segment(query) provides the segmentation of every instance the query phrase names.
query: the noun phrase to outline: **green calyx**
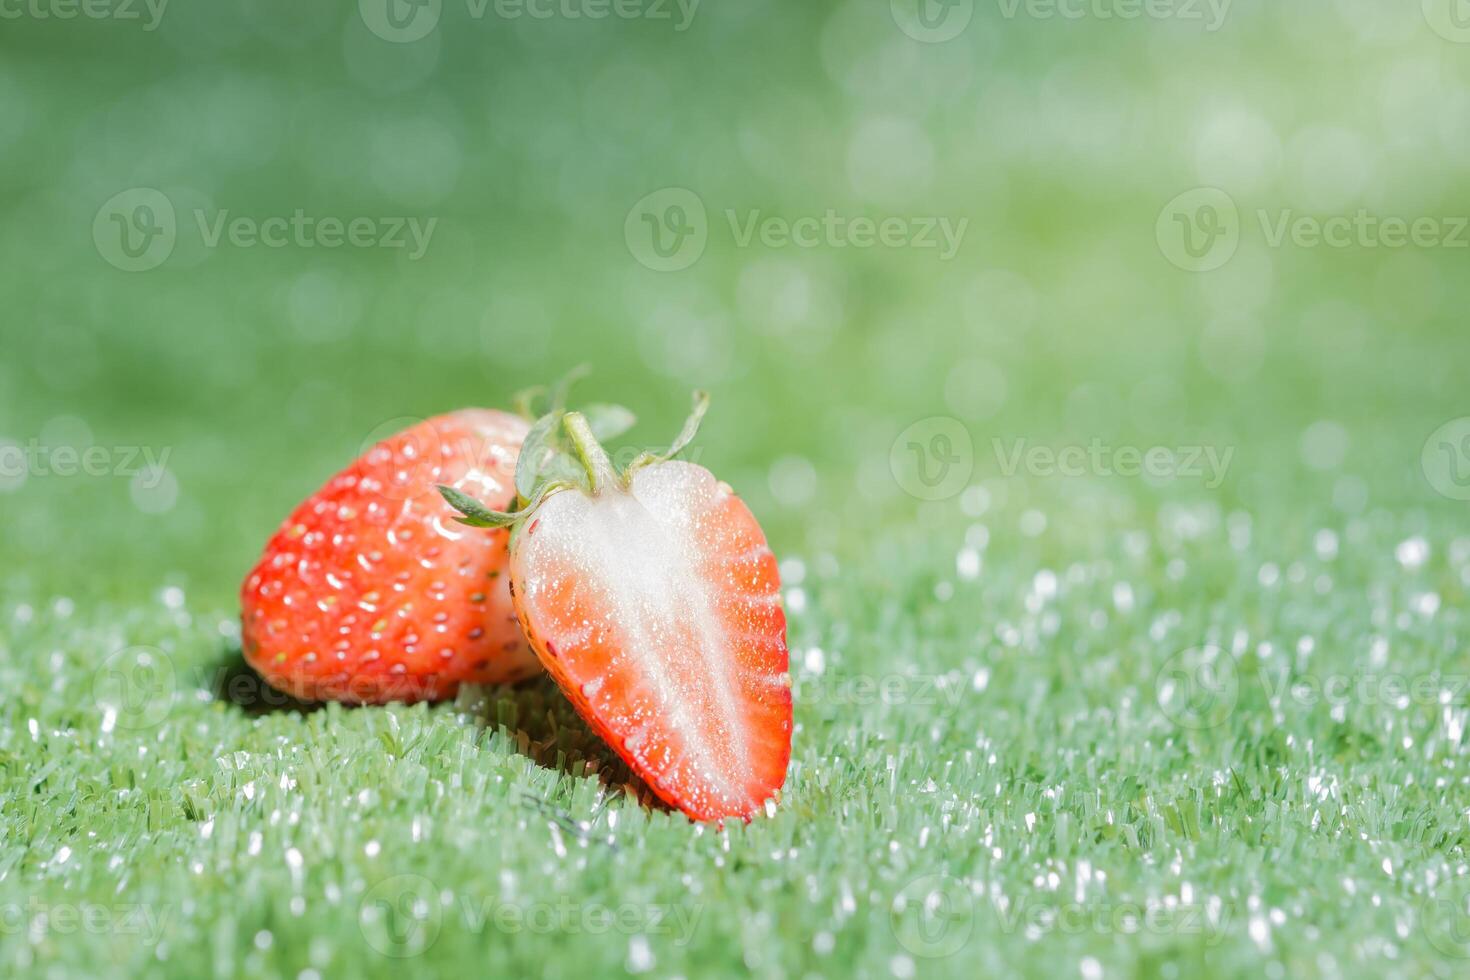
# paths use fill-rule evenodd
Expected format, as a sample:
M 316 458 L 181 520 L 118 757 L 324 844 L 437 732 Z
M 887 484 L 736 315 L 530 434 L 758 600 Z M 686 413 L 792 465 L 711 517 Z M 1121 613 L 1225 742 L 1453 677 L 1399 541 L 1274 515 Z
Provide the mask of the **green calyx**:
M 610 487 L 626 490 L 633 474 L 641 467 L 671 460 L 689 446 L 697 433 L 709 403 L 709 395 L 701 390 L 694 393 L 693 408 L 678 436 L 666 451 L 641 453 L 620 471 L 603 447 L 603 442 L 624 434 L 636 421 L 632 413 L 621 406 L 595 403 L 578 412 L 565 410 L 567 393 L 571 383 L 587 372 L 581 367 L 550 388 L 529 389 L 516 400 L 524 415 L 544 402 L 548 409 L 534 422 L 522 446 L 515 474 L 516 496 L 510 511 L 496 511 L 455 488 L 439 485 L 439 493 L 462 515 L 455 519 L 471 527 L 518 529 L 551 493 L 571 488 L 595 495 Z

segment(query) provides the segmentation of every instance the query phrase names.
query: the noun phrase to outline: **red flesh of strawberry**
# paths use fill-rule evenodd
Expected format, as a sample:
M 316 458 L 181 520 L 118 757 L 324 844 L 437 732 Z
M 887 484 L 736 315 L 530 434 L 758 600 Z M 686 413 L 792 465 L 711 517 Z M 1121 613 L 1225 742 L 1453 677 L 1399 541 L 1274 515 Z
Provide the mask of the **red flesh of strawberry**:
M 538 656 L 583 717 L 664 801 L 697 819 L 747 818 L 780 793 L 790 756 L 792 709 L 785 617 L 780 598 L 777 563 L 756 520 L 741 500 L 703 468 L 686 462 L 663 462 L 636 469 L 627 487 L 609 486 L 592 493 L 572 488 L 550 494 L 512 545 L 510 568 L 516 612 Z

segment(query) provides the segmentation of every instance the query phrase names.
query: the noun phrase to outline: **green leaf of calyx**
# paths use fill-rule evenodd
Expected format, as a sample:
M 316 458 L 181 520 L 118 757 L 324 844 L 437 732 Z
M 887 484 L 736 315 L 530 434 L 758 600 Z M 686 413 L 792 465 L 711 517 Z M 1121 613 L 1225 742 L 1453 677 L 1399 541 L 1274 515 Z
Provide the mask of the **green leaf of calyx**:
M 696 436 L 710 403 L 710 397 L 708 393 L 698 389 L 693 395 L 693 408 L 682 429 L 669 449 L 664 455 L 664 459 L 671 459 L 675 457 L 687 447 Z
M 553 456 L 564 451 L 561 441 L 561 423 L 562 413 L 550 413 L 540 418 L 531 428 L 520 450 L 515 476 L 515 483 L 518 494 L 522 500 L 529 500 L 535 493 L 543 471 Z
M 456 518 L 457 521 L 468 526 L 486 528 L 502 528 L 512 525 L 524 515 L 517 512 L 504 512 L 492 510 L 477 500 L 452 487 L 440 485 L 437 488 L 444 499 L 462 515 Z
M 667 451 L 660 453 L 646 452 L 638 456 L 627 468 L 627 474 L 644 466 L 671 460 L 688 447 L 697 434 L 709 406 L 710 398 L 707 392 L 698 389 L 693 396 L 693 407 L 680 432 Z

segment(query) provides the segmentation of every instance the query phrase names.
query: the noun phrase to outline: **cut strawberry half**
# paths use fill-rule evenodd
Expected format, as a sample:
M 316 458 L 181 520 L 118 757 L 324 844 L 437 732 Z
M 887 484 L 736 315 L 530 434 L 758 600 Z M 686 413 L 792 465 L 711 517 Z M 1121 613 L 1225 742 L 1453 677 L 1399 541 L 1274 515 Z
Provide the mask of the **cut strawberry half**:
M 756 520 L 741 499 L 703 467 L 671 459 L 692 437 L 705 403 L 701 401 L 679 441 L 667 454 L 642 456 L 621 473 L 614 469 L 587 419 L 578 413 L 556 414 L 538 422 L 523 453 L 516 483 L 534 493 L 516 513 L 494 513 L 449 487 L 440 489 L 474 526 L 513 527 L 509 568 L 516 613 L 538 657 L 583 717 L 663 800 L 697 819 L 747 818 L 780 793 L 789 761 L 792 729 L 791 686 L 777 563 Z

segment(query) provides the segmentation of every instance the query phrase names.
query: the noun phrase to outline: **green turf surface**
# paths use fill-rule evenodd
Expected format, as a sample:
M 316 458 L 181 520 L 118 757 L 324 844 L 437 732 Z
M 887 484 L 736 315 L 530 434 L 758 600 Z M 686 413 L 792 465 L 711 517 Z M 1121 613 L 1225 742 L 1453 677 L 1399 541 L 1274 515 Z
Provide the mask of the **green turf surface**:
M 234 654 L 234 622 L 175 593 L 132 606 L 10 605 L 0 621 L 5 709 L 0 755 L 5 787 L 0 883 L 5 966 L 75 973 L 163 968 L 172 975 L 510 971 L 569 976 L 600 972 L 974 975 L 974 971 L 1169 976 L 1284 969 L 1288 974 L 1411 975 L 1454 968 L 1465 914 L 1438 902 L 1464 868 L 1467 686 L 1461 606 L 1470 577 L 1470 538 L 1417 553 L 1438 528 L 1381 515 L 1315 525 L 1196 505 L 1141 520 L 1050 510 L 1048 532 L 1026 539 L 1008 508 L 946 533 L 883 536 L 856 554 L 787 557 L 798 725 L 785 803 L 771 816 L 716 832 L 641 803 L 625 772 L 548 684 L 467 692 L 456 705 L 303 711 L 265 695 Z M 1191 650 L 1217 644 L 1232 666 L 1201 672 Z M 978 578 L 957 574 L 953 557 L 984 541 Z
M 452 4 L 438 32 L 403 45 L 374 38 L 350 4 L 174 2 L 155 31 L 95 19 L 6 19 L 0 30 L 0 861 L 0 976 L 643 976 L 898 977 L 1462 977 L 1470 966 L 1470 786 L 1463 735 L 1470 706 L 1470 491 L 1466 251 L 1450 246 L 1272 244 L 1280 215 L 1442 217 L 1465 213 L 1470 58 L 1441 6 L 1344 0 L 1235 3 L 1219 32 L 1165 19 L 1071 21 L 982 4 L 954 40 L 926 44 L 882 1 L 703 3 L 686 31 L 651 20 L 468 19 Z M 638 411 L 631 447 L 667 443 L 696 384 L 714 392 L 697 457 L 751 503 L 784 566 L 798 729 L 783 804 L 748 825 L 697 827 L 655 805 L 545 681 L 432 706 L 310 710 L 263 691 L 239 659 L 236 589 L 276 523 L 376 435 L 465 404 L 495 405 L 586 360 L 597 370 L 578 392 Z M 193 219 L 205 215 L 437 218 L 432 244 L 419 260 L 385 248 L 208 246 Z M 969 220 L 958 252 L 743 241 L 750 212 L 791 220 L 826 214 Z M 128 273 L 105 239 L 107 201 L 137 187 L 160 189 L 179 211 L 175 250 L 158 268 Z M 666 186 L 694 190 L 708 213 L 706 252 L 687 268 L 661 272 L 635 239 L 639 200 Z M 1240 247 L 1217 269 L 1195 272 L 1168 237 L 1170 200 L 1200 185 L 1224 189 L 1241 213 Z

